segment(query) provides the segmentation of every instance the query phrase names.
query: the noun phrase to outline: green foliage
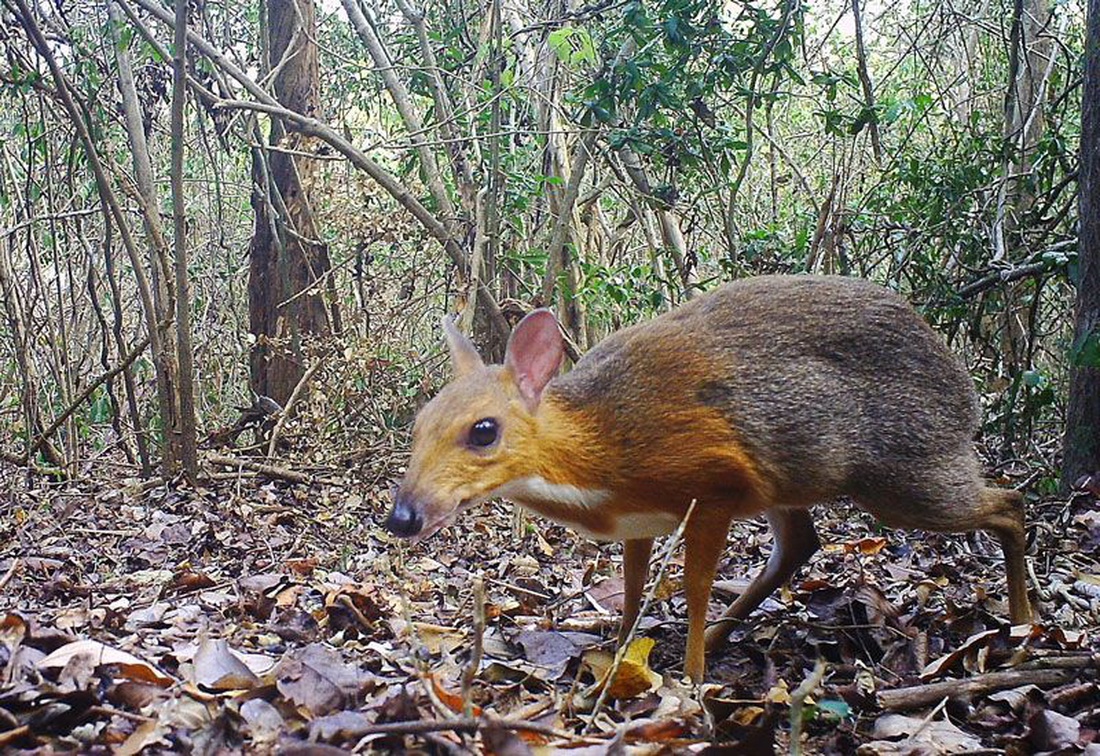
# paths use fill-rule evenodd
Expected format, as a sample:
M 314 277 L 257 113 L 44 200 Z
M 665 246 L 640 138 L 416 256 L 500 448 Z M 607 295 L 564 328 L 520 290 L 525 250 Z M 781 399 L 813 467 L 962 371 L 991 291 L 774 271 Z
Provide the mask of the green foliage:
M 565 27 L 551 32 L 548 37 L 548 42 L 557 57 L 564 63 L 573 67 L 579 67 L 586 64 L 594 66 L 598 63 L 596 48 L 591 36 L 584 28 L 572 27 Z
M 731 18 L 727 4 L 705 0 L 667 0 L 654 4 L 628 2 L 617 22 L 608 26 L 601 48 L 605 50 L 606 69 L 573 98 L 581 110 L 577 117 L 583 123 L 603 123 L 612 127 L 608 139 L 613 149 L 628 147 L 661 169 L 696 168 L 707 162 L 722 162 L 726 171 L 747 148 L 747 139 L 732 113 L 738 103 L 759 102 L 772 95 L 748 88 L 751 80 L 761 82 L 772 77 L 795 77 L 791 54 L 798 41 L 800 11 L 795 10 L 793 22 L 781 7 L 771 8 L 744 3 Z M 636 48 L 632 54 L 618 55 L 628 42 Z

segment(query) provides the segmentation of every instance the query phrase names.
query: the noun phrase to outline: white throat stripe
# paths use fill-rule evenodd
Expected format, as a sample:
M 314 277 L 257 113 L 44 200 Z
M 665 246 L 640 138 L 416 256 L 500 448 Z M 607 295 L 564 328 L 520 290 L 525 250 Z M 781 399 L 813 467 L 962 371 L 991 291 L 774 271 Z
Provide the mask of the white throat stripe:
M 522 504 L 526 502 L 544 502 L 581 508 L 590 508 L 598 506 L 608 499 L 610 493 L 601 489 L 587 489 L 568 484 L 551 483 L 541 476 L 529 476 L 514 480 L 497 489 L 494 494 L 510 499 Z

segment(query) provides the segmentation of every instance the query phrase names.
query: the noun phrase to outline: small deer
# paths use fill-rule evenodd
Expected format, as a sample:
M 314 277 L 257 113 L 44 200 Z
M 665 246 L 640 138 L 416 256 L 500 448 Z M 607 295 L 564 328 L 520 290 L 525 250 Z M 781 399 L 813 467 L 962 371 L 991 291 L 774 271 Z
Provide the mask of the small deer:
M 704 679 L 704 651 L 721 646 L 735 627 L 820 548 L 810 506 L 846 496 L 888 526 L 952 532 L 985 530 L 997 537 L 1004 552 L 1009 611 L 1014 624 L 1031 620 L 1025 573 L 1025 533 L 1022 495 L 984 484 L 971 442 L 979 421 L 978 400 L 969 375 L 928 325 L 904 299 L 870 282 L 843 277 L 766 276 L 733 282 L 661 316 L 611 334 L 562 375 L 563 342 L 556 318 L 547 310 L 532 311 L 513 329 L 502 365 L 485 365 L 471 342 L 446 318 L 443 327 L 457 376 L 418 413 L 411 459 L 385 526 L 398 536 L 427 538 L 465 510 L 492 497 L 501 496 L 598 540 L 624 540 L 625 598 L 621 639 L 639 613 L 654 538 L 673 532 L 696 501 L 685 529 L 684 582 L 689 620 L 684 671 L 695 683 Z M 766 516 L 775 542 L 766 566 L 715 625 L 705 628 L 711 588 L 733 519 Z

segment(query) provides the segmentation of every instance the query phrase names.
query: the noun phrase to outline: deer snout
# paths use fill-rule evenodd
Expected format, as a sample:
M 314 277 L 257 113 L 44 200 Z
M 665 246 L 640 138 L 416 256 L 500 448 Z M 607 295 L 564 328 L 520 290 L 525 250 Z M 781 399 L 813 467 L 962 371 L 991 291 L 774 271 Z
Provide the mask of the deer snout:
M 408 538 L 416 535 L 420 532 L 424 524 L 422 515 L 419 508 L 411 498 L 399 492 L 395 499 L 393 507 L 384 524 L 385 529 L 398 536 Z

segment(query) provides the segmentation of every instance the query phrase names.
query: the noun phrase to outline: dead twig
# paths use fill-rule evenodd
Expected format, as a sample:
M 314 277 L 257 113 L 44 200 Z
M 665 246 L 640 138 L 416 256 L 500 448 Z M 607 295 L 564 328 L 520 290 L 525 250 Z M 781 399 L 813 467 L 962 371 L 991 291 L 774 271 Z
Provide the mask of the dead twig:
M 277 441 L 288 417 L 292 416 L 292 411 L 310 380 L 323 363 L 323 359 L 317 359 L 304 373 L 295 386 L 272 431 L 265 456 L 269 459 L 273 456 Z
M 826 669 L 825 661 L 820 658 L 816 661 L 813 671 L 791 694 L 790 707 L 790 755 L 798 756 L 802 753 L 801 740 L 804 704 L 806 700 L 821 683 Z
M 461 693 L 462 697 L 464 716 L 473 717 L 473 706 L 470 696 L 473 681 L 477 674 L 483 655 L 483 639 L 486 621 L 484 579 L 480 576 L 476 576 L 473 584 L 474 604 L 474 621 L 473 650 L 468 664 L 463 672 Z
M 377 724 L 355 729 L 347 734 L 356 737 L 372 735 L 418 735 L 448 731 L 465 734 L 475 734 L 482 729 L 490 726 L 508 730 L 532 732 L 571 742 L 578 741 L 577 736 L 550 726 L 527 721 L 520 721 L 512 719 L 499 719 L 486 714 L 479 717 L 463 717 L 450 720 L 423 720 Z
M 953 699 L 967 699 L 997 691 L 1027 685 L 1035 685 L 1041 688 L 1048 688 L 1068 681 L 1072 676 L 1073 669 L 1023 669 L 987 673 L 970 678 L 949 680 L 878 692 L 877 699 L 880 708 L 892 711 L 902 711 L 916 709 L 935 704 L 945 697 Z
M 606 676 L 604 684 L 585 729 L 586 734 L 593 727 L 605 703 L 611 683 L 615 678 L 628 649 L 640 628 L 641 621 L 647 614 L 657 589 L 662 583 L 673 553 L 679 542 L 695 508 L 697 501 L 693 499 L 680 523 L 668 541 L 656 578 L 651 583 L 632 626 L 618 647 L 611 666 Z
M 0 579 L 0 592 L 4 589 L 14 576 L 20 565 L 20 560 L 17 556 L 13 560 L 11 565 L 4 575 Z
M 289 482 L 309 485 L 316 482 L 315 477 L 285 468 L 230 456 L 219 454 L 209 454 L 205 457 L 210 463 L 223 466 L 249 470 L 274 478 L 285 480 Z

